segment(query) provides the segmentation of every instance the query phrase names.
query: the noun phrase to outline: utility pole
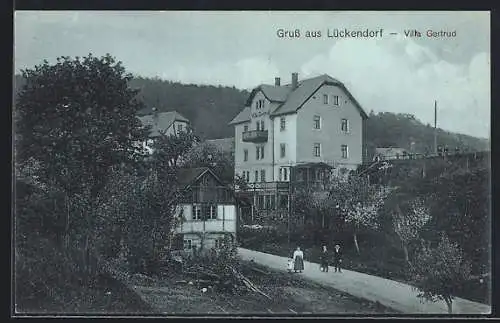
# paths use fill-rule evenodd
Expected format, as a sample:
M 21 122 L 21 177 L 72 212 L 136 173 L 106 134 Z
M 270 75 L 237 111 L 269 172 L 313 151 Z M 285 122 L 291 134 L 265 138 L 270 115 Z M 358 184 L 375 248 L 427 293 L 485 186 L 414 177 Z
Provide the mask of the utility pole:
M 438 154 L 437 145 L 437 102 L 435 99 L 434 112 L 434 153 L 437 157 Z

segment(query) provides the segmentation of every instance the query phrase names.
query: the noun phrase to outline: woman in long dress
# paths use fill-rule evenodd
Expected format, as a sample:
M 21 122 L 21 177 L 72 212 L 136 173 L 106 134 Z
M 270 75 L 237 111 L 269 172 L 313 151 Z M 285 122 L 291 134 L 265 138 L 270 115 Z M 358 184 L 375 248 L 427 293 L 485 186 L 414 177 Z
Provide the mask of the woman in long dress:
M 299 248 L 301 247 L 297 247 L 297 248 L 294 252 L 293 256 L 294 262 L 294 270 L 295 272 L 299 271 L 301 273 L 304 269 L 304 256 L 303 251 Z

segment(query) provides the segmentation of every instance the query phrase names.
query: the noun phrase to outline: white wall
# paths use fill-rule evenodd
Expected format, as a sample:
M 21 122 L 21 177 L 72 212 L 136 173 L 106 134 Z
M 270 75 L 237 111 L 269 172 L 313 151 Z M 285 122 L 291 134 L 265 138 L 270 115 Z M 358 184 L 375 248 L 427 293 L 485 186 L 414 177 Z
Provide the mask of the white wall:
M 297 161 L 297 114 L 291 114 L 289 115 L 278 116 L 273 119 L 274 129 L 274 148 L 275 154 L 274 177 L 274 181 L 279 181 L 279 171 L 280 167 L 287 166 L 293 166 Z M 285 143 L 286 147 L 286 153 L 285 158 L 281 158 L 281 143 Z M 280 123 L 281 117 L 284 117 L 286 122 L 285 130 L 281 132 Z
M 217 219 L 203 221 L 193 220 L 192 213 L 192 204 L 183 204 L 176 209 L 175 216 L 178 216 L 181 208 L 184 210 L 184 216 L 185 220 L 184 223 L 178 225 L 176 231 L 179 233 L 190 232 L 217 231 L 236 232 L 236 209 L 235 205 L 217 205 Z
M 354 167 L 362 163 L 362 118 L 358 110 L 348 96 L 341 88 L 331 85 L 323 85 L 299 110 L 297 114 L 297 162 L 327 162 L 335 161 L 340 164 L 344 164 L 348 167 Z M 341 130 L 341 118 L 349 119 L 349 133 L 343 133 Z M 313 129 L 313 120 L 315 114 L 321 116 L 321 130 Z M 316 142 L 321 143 L 321 157 L 317 157 L 313 156 L 313 146 Z M 349 154 L 347 159 L 342 158 L 340 146 L 344 144 L 348 145 Z M 339 105 L 335 106 L 332 101 L 334 95 L 339 96 Z M 329 103 L 324 105 L 323 98 L 324 93 L 329 96 Z
M 262 181 L 261 180 L 260 170 L 265 170 L 267 183 L 273 180 L 273 137 L 274 135 L 273 130 L 274 124 L 269 115 L 279 105 L 276 103 L 272 103 L 266 99 L 263 93 L 260 90 L 254 97 L 250 107 L 251 118 L 249 122 L 235 125 L 235 175 L 242 175 L 243 171 L 250 171 L 250 183 L 255 182 L 255 171 L 259 171 L 258 182 Z M 242 138 L 242 134 L 244 130 L 244 126 L 247 125 L 249 131 L 258 129 L 256 123 L 264 119 L 264 130 L 268 130 L 268 140 L 264 143 L 259 143 L 243 142 Z M 256 160 L 256 147 L 264 146 L 264 159 Z M 264 100 L 264 106 L 258 110 L 254 104 L 260 100 Z M 244 162 L 244 149 L 248 149 L 248 161 Z

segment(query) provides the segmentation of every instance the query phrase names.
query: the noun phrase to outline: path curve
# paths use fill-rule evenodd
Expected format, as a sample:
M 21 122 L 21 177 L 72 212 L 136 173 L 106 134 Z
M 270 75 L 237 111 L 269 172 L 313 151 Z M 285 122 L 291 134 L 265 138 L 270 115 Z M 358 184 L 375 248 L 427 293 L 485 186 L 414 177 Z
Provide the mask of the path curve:
M 377 301 L 386 306 L 403 313 L 412 314 L 447 314 L 447 308 L 445 303 L 441 301 L 435 303 L 420 300 L 417 296 L 418 293 L 409 285 L 386 279 L 349 270 L 342 270 L 342 273 L 335 273 L 331 266 L 328 273 L 321 272 L 319 269 L 319 264 L 306 261 L 304 263 L 305 270 L 301 275 L 313 281 L 336 289 L 350 294 L 354 296 L 366 299 L 375 302 Z M 273 269 L 286 271 L 287 258 L 242 248 L 238 248 L 238 254 L 244 260 L 250 260 Z M 455 298 L 453 302 L 453 314 L 491 314 L 491 307 L 487 305 L 459 298 Z

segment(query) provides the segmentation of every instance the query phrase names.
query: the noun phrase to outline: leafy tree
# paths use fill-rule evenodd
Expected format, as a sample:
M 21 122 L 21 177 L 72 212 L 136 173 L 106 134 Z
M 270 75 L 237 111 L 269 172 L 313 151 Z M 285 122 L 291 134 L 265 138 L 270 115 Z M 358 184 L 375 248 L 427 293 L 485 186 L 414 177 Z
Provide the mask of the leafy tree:
M 389 193 L 389 189 L 380 188 L 374 185 L 370 185 L 367 178 L 354 175 L 350 177 L 348 181 L 342 182 L 335 186 L 333 190 L 329 195 L 336 196 L 337 200 L 335 204 L 340 206 L 340 211 L 346 224 L 350 227 L 357 252 L 360 253 L 357 235 L 362 228 L 375 229 L 379 228 L 378 217 L 378 210 L 382 207 L 384 200 Z
M 100 205 L 99 212 L 100 216 L 97 227 L 99 231 L 97 237 L 102 242 L 98 244 L 103 248 L 102 253 L 115 258 L 122 247 L 126 250 L 128 263 L 133 271 L 140 271 L 153 270 L 155 263 L 168 256 L 171 229 L 175 226 L 173 212 L 179 197 L 179 193 L 175 181 L 176 175 L 174 169 L 162 170 L 152 169 L 147 176 L 140 176 L 125 172 L 121 170 L 115 172 L 102 194 L 107 197 Z M 109 249 L 113 249 L 111 253 L 106 253 Z
M 132 75 L 126 73 L 122 64 L 109 55 L 99 58 L 90 55 L 80 58 L 61 57 L 52 65 L 45 61 L 31 69 L 26 69 L 21 72 L 26 82 L 19 91 L 15 107 L 16 127 L 16 162 L 22 165 L 31 160 L 35 160 L 39 165 L 36 174 L 41 183 L 62 190 L 66 195 L 67 215 L 65 231 L 69 232 L 71 224 L 75 237 L 81 238 L 83 255 L 87 260 L 94 241 L 93 236 L 97 216 L 95 212 L 101 190 L 106 184 L 111 169 L 118 164 L 133 164 L 142 158 L 143 151 L 135 147 L 134 143 L 145 139 L 148 129 L 144 128 L 136 117 L 137 112 L 143 105 L 135 99 L 137 92 L 127 87 Z
M 235 188 L 243 192 L 247 191 L 249 188 L 248 182 L 246 180 L 242 175 L 238 174 L 236 174 L 234 181 Z
M 172 167 L 175 168 L 186 162 L 186 158 L 189 152 L 194 146 L 198 139 L 193 130 L 189 128 L 186 130 L 179 134 L 162 135 L 153 139 L 152 150 L 153 159 L 156 162 L 161 162 L 163 166 L 168 168 Z
M 219 148 L 212 144 L 205 142 L 200 142 L 193 146 L 186 154 L 184 166 L 189 167 L 210 167 L 225 183 L 232 183 L 234 180 L 234 162 L 233 157 L 229 154 L 220 150 Z
M 419 296 L 432 301 L 443 300 L 447 303 L 448 313 L 452 314 L 452 304 L 455 293 L 466 281 L 470 279 L 471 271 L 471 267 L 470 262 L 464 259 L 462 251 L 457 244 L 450 241 L 447 236 L 443 234 L 437 246 L 432 249 L 424 245 L 421 251 L 415 255 L 411 272 L 413 283 L 420 292 Z
M 491 270 L 490 265 L 489 253 L 491 248 L 490 232 L 491 228 L 490 219 L 491 215 L 490 206 L 491 199 L 490 172 L 487 168 L 479 167 L 471 169 L 448 170 L 444 175 L 438 178 L 433 188 L 435 190 L 429 192 L 430 208 L 432 219 L 424 232 L 430 240 L 444 231 L 451 240 L 459 244 L 464 251 L 466 256 L 473 264 L 473 273 L 482 274 Z
M 425 202 L 419 199 L 414 199 L 409 204 L 405 212 L 402 211 L 398 203 L 393 214 L 393 222 L 394 230 L 400 239 L 404 253 L 406 262 L 410 263 L 408 251 L 408 245 L 419 237 L 420 231 L 423 227 L 430 219 L 429 211 L 425 204 Z

